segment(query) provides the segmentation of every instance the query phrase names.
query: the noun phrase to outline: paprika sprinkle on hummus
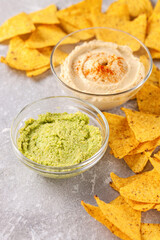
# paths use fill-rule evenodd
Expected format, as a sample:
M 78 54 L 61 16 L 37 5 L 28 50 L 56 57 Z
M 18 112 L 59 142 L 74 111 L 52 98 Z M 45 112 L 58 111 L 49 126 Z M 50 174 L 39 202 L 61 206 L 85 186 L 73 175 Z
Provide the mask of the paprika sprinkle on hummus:
M 61 79 L 67 84 L 73 88 L 86 92 L 95 93 L 100 93 L 104 94 L 109 93 L 116 93 L 121 91 L 126 90 L 135 85 L 145 76 L 145 72 L 143 64 L 133 54 L 131 49 L 127 46 L 121 46 L 114 43 L 109 42 L 105 42 L 97 40 L 91 40 L 93 41 L 83 43 L 82 45 L 78 46 L 70 53 L 61 66 Z

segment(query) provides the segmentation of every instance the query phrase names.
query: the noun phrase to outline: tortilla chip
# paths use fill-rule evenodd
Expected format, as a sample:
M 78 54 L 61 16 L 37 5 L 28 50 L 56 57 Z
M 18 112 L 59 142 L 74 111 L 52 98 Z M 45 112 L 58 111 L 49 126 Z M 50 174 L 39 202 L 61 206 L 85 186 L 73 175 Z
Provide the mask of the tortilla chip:
M 127 185 L 128 184 L 132 183 L 135 180 L 140 178 L 138 177 L 142 177 L 141 176 L 140 174 L 131 176 L 131 177 L 126 178 L 122 178 L 118 176 L 112 172 L 111 174 L 110 172 L 110 176 L 113 182 L 113 184 L 111 185 L 115 190 L 119 192 L 121 188 Z M 155 204 L 151 204 L 139 202 L 131 200 L 125 197 L 125 201 L 134 209 L 140 211 L 147 211 L 151 209 L 153 209 L 153 208 Z M 145 175 L 145 173 L 141 173 L 144 175 Z
M 159 42 L 160 36 L 160 13 L 157 14 L 155 13 L 153 14 L 152 14 L 149 20 L 147 30 L 148 30 L 148 34 L 145 41 L 145 45 L 150 48 L 154 49 L 158 51 L 160 51 L 160 40 Z
M 160 174 L 160 160 L 158 159 L 154 156 L 155 157 L 150 157 L 149 159 L 152 165 L 156 171 Z
M 127 178 L 122 178 L 116 175 L 116 174 L 112 172 L 111 171 L 110 176 L 115 186 L 118 190 L 119 192 L 120 188 L 121 188 L 132 182 L 137 179 L 137 176 L 139 175 L 134 175 Z
M 154 208 L 155 204 L 149 203 L 144 203 L 135 201 L 125 198 L 125 200 L 130 206 L 131 207 L 135 210 L 139 211 L 144 212 L 148 211 Z
M 16 37 L 10 40 L 10 42 L 9 49 L 7 55 L 7 56 L 5 59 L 5 63 L 9 65 L 10 67 L 21 70 L 32 70 L 43 67 L 50 64 L 50 58 L 45 56 L 35 49 L 30 49 L 25 46 L 25 42 L 19 37 Z M 4 59 L 1 59 L 2 63 Z
M 130 240 L 130 238 L 123 233 L 107 219 L 103 214 L 99 207 L 93 206 L 89 204 L 87 204 L 82 201 L 81 202 L 82 206 L 84 207 L 87 213 L 101 223 L 105 226 L 113 233 L 120 238 L 124 240 Z
M 37 76 L 45 72 L 49 69 L 50 69 L 50 65 L 46 65 L 48 66 L 45 66 L 41 68 L 33 70 L 27 71 L 26 70 L 26 74 L 28 77 L 32 77 Z
M 108 204 L 107 204 L 99 199 L 98 197 L 95 197 L 96 200 L 98 205 L 102 212 L 109 221 L 115 226 L 119 229 L 131 239 L 141 239 L 140 233 L 141 217 L 141 212 L 135 210 L 128 205 L 120 195 L 119 197 L 115 199 L 115 200 Z
M 152 72 L 150 76 L 147 81 L 148 83 L 153 84 L 157 86 L 159 86 L 160 80 L 160 69 L 158 69 L 158 68 L 153 62 L 153 67 Z
M 151 141 L 159 137 L 160 135 L 160 116 L 141 112 L 134 111 L 130 109 L 128 109 L 122 108 L 126 115 L 129 127 L 131 128 L 134 133 L 137 140 L 137 141 L 142 142 Z
M 133 149 L 137 146 L 138 146 L 139 142 L 135 139 L 135 137 L 133 133 L 129 127 L 125 118 L 122 116 L 117 115 L 105 112 L 103 113 L 107 120 L 109 124 L 110 129 L 109 144 L 109 145 L 111 148 L 115 157 L 118 158 L 122 158 L 125 156 Z
M 59 21 L 56 15 L 57 8 L 56 7 L 54 4 L 51 5 L 41 10 L 34 12 L 30 14 L 29 15 L 33 22 L 37 24 L 37 23 L 40 24 L 58 24 L 59 22 Z
M 92 15 L 92 21 L 94 26 L 96 27 L 100 26 L 105 27 L 109 27 L 121 30 L 127 32 L 136 37 L 143 42 L 144 42 L 146 31 L 147 23 L 147 19 L 145 14 L 141 15 L 132 21 L 127 21 L 123 19 L 117 17 L 111 16 L 106 15 L 108 14 L 100 13 L 94 13 L 94 15 Z M 102 30 L 97 29 L 99 30 L 95 30 L 96 35 L 97 39 L 104 41 L 113 42 L 114 42 L 121 45 L 126 45 L 130 47 L 133 51 L 137 51 L 140 47 L 140 43 L 135 40 L 128 35 L 127 35 L 122 32 L 112 32 L 106 29 L 105 32 L 102 28 Z
M 160 115 L 160 88 L 152 84 L 149 84 L 147 81 L 142 88 L 137 94 L 137 100 L 139 111 L 152 114 Z
M 107 16 L 113 17 L 111 16 L 122 18 L 120 19 L 128 20 L 130 19 L 129 12 L 127 4 L 121 3 L 118 1 L 114 1 L 116 2 L 111 3 L 108 8 L 106 12 Z
M 160 203 L 160 187 L 159 189 L 160 181 L 160 174 L 158 174 L 158 172 L 154 170 L 150 171 L 144 173 L 146 174 L 139 174 L 138 178 L 132 182 L 121 188 L 120 189 L 120 194 L 124 197 L 138 202 L 151 203 Z
M 57 44 L 62 38 L 66 36 L 66 33 L 59 27 L 55 25 L 41 25 L 36 28 L 36 29 L 31 35 L 26 42 L 26 46 L 30 48 L 43 48 L 49 46 L 53 46 Z M 63 41 L 63 44 L 70 44 L 78 42 L 79 40 L 75 38 L 69 37 L 67 37 L 67 39 Z
M 154 59 L 160 59 L 160 51 L 155 50 L 153 49 L 149 49 L 152 57 Z
M 160 13 L 160 0 L 157 0 L 156 4 L 154 8 L 154 13 Z
M 153 8 L 151 3 L 150 0 L 133 0 L 135 1 L 131 0 L 119 0 L 119 2 L 122 2 L 127 4 L 129 11 L 129 12 L 132 17 L 136 17 L 140 15 L 141 14 L 146 13 L 148 17 L 149 16 L 152 14 Z
M 86 13 L 90 12 L 89 11 L 89 10 L 86 6 L 86 1 L 81 1 L 81 2 L 74 4 L 66 8 L 59 10 L 57 13 L 58 18 L 63 19 L 67 18 L 68 16 L 72 14 L 72 15 L 76 15 Z
M 134 173 L 138 173 L 142 171 L 143 171 L 143 170 L 146 165 L 148 161 L 148 157 L 144 154 L 146 153 L 141 153 L 133 155 L 128 155 L 124 157 L 124 159 L 128 166 Z
M 94 33 L 92 30 L 86 30 L 88 31 L 83 31 L 83 34 L 82 32 L 76 33 L 74 34 L 74 38 L 76 38 L 80 40 L 86 40 L 91 38 L 94 37 L 95 34 Z M 75 31 L 79 30 L 79 29 L 66 22 L 62 20 L 61 21 L 61 26 L 64 31 L 69 34 L 70 33 L 74 32 Z
M 156 147 L 160 145 L 160 139 L 159 137 L 155 139 L 156 140 L 141 143 L 134 149 L 130 152 L 129 151 L 128 155 L 133 155 L 149 151 L 156 148 Z
M 159 240 L 160 238 L 160 224 L 143 223 L 142 223 L 141 226 L 141 236 L 142 240 Z
M 9 19 L 3 24 L 0 27 L 0 42 L 14 37 L 20 35 L 32 32 L 35 30 L 35 27 L 29 16 L 25 13 L 23 12 Z
M 160 151 L 159 151 L 155 154 L 154 155 L 155 157 L 160 160 Z

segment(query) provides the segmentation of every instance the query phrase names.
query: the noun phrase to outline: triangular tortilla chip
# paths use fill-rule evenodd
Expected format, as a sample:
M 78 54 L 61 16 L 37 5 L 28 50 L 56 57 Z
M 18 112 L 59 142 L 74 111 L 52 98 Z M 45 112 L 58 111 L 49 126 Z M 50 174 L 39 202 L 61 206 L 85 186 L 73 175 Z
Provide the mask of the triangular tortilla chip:
M 159 86 L 160 80 L 160 69 L 158 69 L 158 68 L 153 62 L 153 67 L 152 72 L 150 76 L 147 81 L 147 83 L 153 84 L 157 86 Z
M 10 67 L 21 70 L 32 70 L 43 67 L 49 65 L 50 61 L 50 58 L 45 56 L 35 49 L 30 49 L 25 46 L 25 42 L 19 37 L 16 37 L 10 40 L 9 50 L 5 59 L 5 63 L 9 65 Z M 4 62 L 4 59 L 1 59 L 2 62 Z
M 128 7 L 130 15 L 133 17 L 136 17 L 140 15 L 141 14 L 146 13 L 148 17 L 149 16 L 152 14 L 153 8 L 150 0 L 133 0 L 135 1 L 131 0 L 119 0 L 119 2 L 124 3 L 126 3 Z
M 54 4 L 51 5 L 45 8 L 38 11 L 34 12 L 30 14 L 29 15 L 33 22 L 37 24 L 37 23 L 40 24 L 58 24 L 59 22 L 59 21 L 56 15 L 57 8 L 56 7 Z
M 122 187 L 126 186 L 126 185 L 131 183 L 135 180 L 139 178 L 139 176 L 142 176 L 138 174 L 139 175 L 134 175 L 130 177 L 126 178 L 122 178 L 118 176 L 112 172 L 110 175 L 113 182 L 113 188 L 119 192 Z M 140 211 L 147 211 L 151 209 L 153 209 L 153 208 L 155 204 L 142 203 L 142 202 L 135 201 L 128 199 L 125 196 L 125 201 L 134 209 Z M 145 173 L 141 173 L 144 175 L 145 175 Z
M 149 159 L 152 165 L 156 171 L 160 174 L 160 160 L 158 159 L 154 156 L 155 157 L 150 157 Z
M 119 229 L 131 239 L 140 240 L 141 238 L 140 233 L 141 213 L 140 211 L 137 211 L 130 207 L 124 200 L 120 195 L 119 197 L 110 203 L 108 204 L 102 201 L 97 197 L 95 197 L 96 200 L 98 205 L 102 212 L 109 221 Z
M 138 154 L 132 155 L 128 155 L 124 157 L 125 162 L 126 162 L 129 167 L 133 172 L 138 173 L 142 171 L 143 171 L 143 170 L 146 165 L 148 161 L 148 157 L 144 154 L 146 153 L 140 153 Z
M 152 84 L 149 84 L 148 82 L 146 83 L 145 83 L 141 90 L 137 93 L 137 100 L 139 111 L 141 111 L 147 113 L 153 114 L 160 115 L 160 88 Z
M 148 33 L 148 34 L 145 41 L 145 45 L 150 48 L 154 49 L 158 51 L 160 51 L 160 40 L 159 42 L 160 36 L 160 13 L 156 13 L 152 14 L 149 20 L 147 29 Z
M 160 238 L 160 224 L 143 223 L 142 223 L 141 226 L 141 236 L 142 240 L 159 240 Z
M 125 117 L 105 112 L 103 113 L 107 120 L 109 124 L 110 129 L 109 144 L 112 150 L 115 157 L 118 158 L 122 158 L 125 156 L 133 149 L 137 146 L 138 146 L 139 142 L 136 140 L 134 135 L 132 131 L 129 127 L 128 125 Z
M 156 148 L 156 147 L 160 145 L 160 138 L 158 137 L 157 139 L 150 141 L 141 143 L 134 149 L 130 152 L 129 151 L 128 155 L 134 155 L 140 153 L 149 151 Z
M 101 223 L 109 229 L 110 231 L 121 239 L 126 240 L 130 240 L 130 238 L 123 233 L 107 219 L 103 214 L 99 207 L 93 206 L 89 204 L 87 204 L 82 201 L 81 202 L 82 206 L 84 207 L 87 213 Z
M 157 0 L 156 4 L 154 8 L 154 11 L 152 12 L 156 13 L 160 13 L 160 0 Z
M 155 139 L 160 136 L 160 116 L 158 115 L 149 114 L 141 112 L 134 111 L 130 109 L 121 108 L 125 112 L 130 129 L 131 128 L 135 135 L 136 139 L 140 142 L 150 141 Z
M 113 16 L 109 16 L 105 13 L 96 13 L 96 11 L 92 17 L 92 24 L 96 27 L 100 27 L 98 26 L 105 27 L 109 27 L 121 30 L 127 32 L 136 37 L 143 42 L 144 42 L 145 36 L 146 35 L 147 19 L 145 14 L 142 14 L 132 21 L 127 21 L 118 17 Z M 137 51 L 140 47 L 140 43 L 138 42 L 130 36 L 122 32 L 114 32 L 106 29 L 106 30 L 95 29 L 95 31 L 97 39 L 104 41 L 113 42 L 114 42 L 121 45 L 126 45 L 130 47 L 133 51 Z
M 119 2 L 120 1 L 116 1 L 112 3 L 111 3 L 106 11 L 107 16 L 113 17 L 112 16 L 116 17 L 120 17 L 121 19 L 128 20 L 130 19 L 129 12 L 127 4 Z
M 48 66 L 45 66 L 41 68 L 33 70 L 27 71 L 26 72 L 27 77 L 32 77 L 37 76 L 45 72 L 49 69 L 50 69 L 50 65 L 46 65 Z
M 80 40 L 86 40 L 91 38 L 95 35 L 93 31 L 94 30 L 89 30 L 85 31 L 77 33 L 74 34 L 74 38 L 76 38 Z M 79 29 L 73 26 L 69 23 L 65 22 L 66 21 L 61 20 L 61 25 L 60 25 L 65 32 L 68 33 L 68 34 L 73 32 L 79 30 Z
M 32 32 L 35 30 L 35 27 L 32 21 L 28 15 L 25 13 L 23 12 L 9 19 L 3 24 L 0 27 L 0 42 L 14 37 L 20 35 Z
M 160 174 L 158 174 L 158 172 L 154 170 L 150 171 L 144 173 L 146 174 L 139 174 L 138 178 L 129 184 L 128 184 L 120 189 L 120 194 L 124 197 L 135 201 L 147 203 L 160 203 L 160 187 L 159 189 L 160 181 Z
M 66 33 L 59 27 L 55 25 L 41 25 L 36 28 L 36 29 L 31 35 L 26 42 L 26 46 L 30 48 L 43 48 L 49 46 L 53 46 L 57 44 L 62 38 L 66 36 Z M 63 44 L 69 44 L 78 42 L 79 40 L 75 38 L 69 37 L 67 37 L 67 39 L 63 41 Z

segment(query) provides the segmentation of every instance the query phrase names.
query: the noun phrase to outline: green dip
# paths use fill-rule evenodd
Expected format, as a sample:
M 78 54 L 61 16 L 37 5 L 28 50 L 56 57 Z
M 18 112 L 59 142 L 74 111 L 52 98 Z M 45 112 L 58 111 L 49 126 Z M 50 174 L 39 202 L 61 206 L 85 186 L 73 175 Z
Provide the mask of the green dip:
M 102 137 L 99 128 L 88 124 L 89 124 L 89 117 L 81 112 L 77 112 L 73 114 L 63 113 L 49 113 L 39 115 L 37 120 L 31 118 L 26 121 L 24 127 L 20 129 L 20 136 L 18 139 L 18 148 L 24 156 L 40 164 L 51 166 L 59 167 L 68 166 L 80 163 L 86 160 L 92 156 L 100 149 L 102 141 Z

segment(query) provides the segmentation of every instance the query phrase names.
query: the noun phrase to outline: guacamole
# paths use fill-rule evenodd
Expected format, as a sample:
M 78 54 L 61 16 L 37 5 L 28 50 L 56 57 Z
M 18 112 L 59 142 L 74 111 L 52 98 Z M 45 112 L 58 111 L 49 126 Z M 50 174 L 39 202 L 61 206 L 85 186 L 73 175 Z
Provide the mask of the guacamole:
M 31 118 L 26 121 L 24 127 L 20 129 L 20 135 L 18 139 L 18 147 L 22 154 L 28 158 L 40 164 L 51 166 L 59 167 L 68 166 L 80 163 L 84 161 L 92 156 L 100 149 L 102 141 L 102 137 L 99 128 L 89 124 L 89 118 L 85 113 L 79 112 L 69 114 L 65 112 L 66 113 L 51 113 L 47 112 L 49 113 L 39 115 L 37 120 Z

